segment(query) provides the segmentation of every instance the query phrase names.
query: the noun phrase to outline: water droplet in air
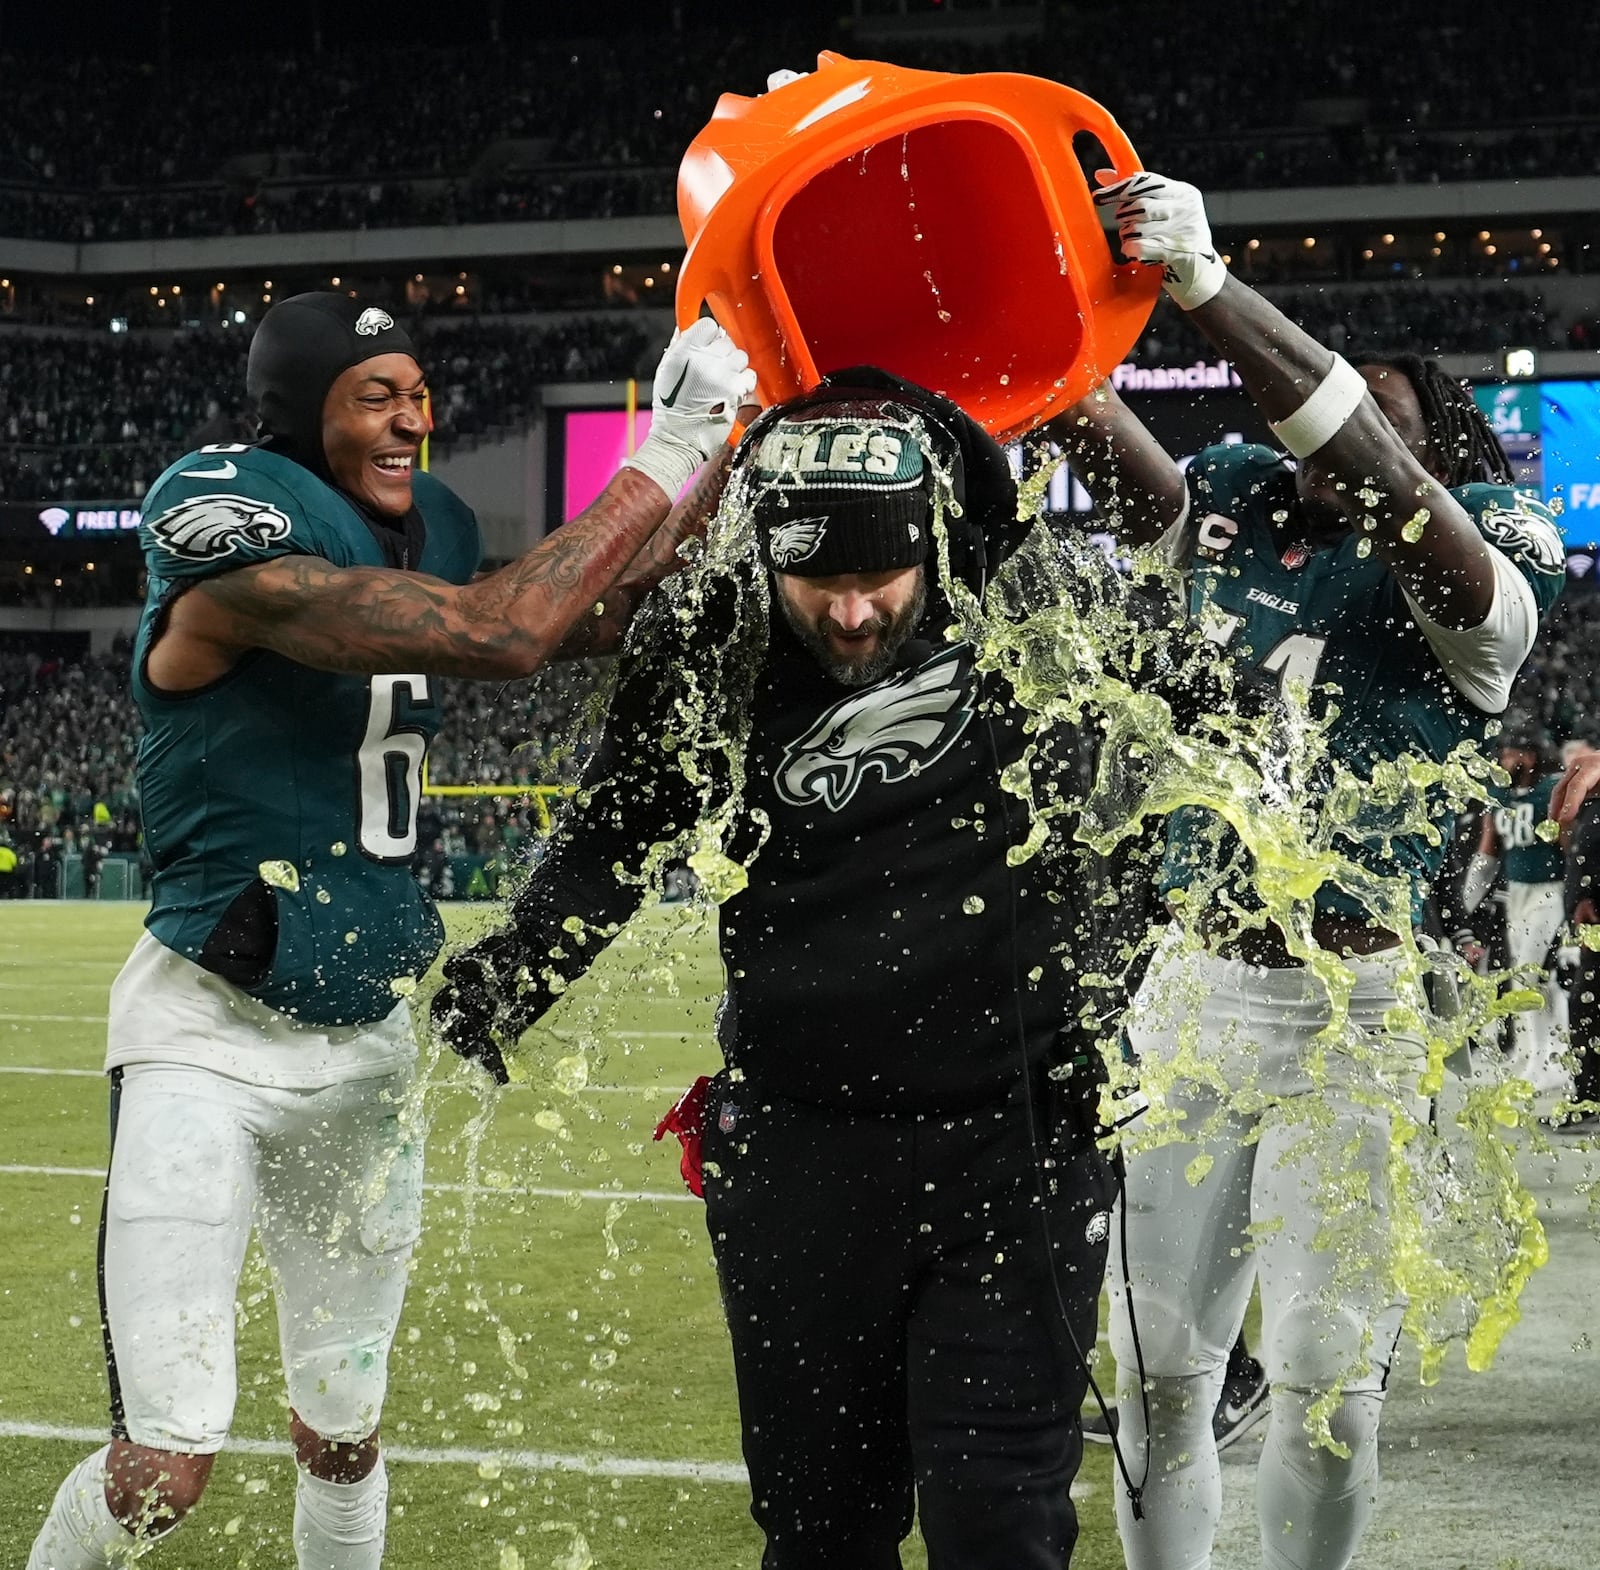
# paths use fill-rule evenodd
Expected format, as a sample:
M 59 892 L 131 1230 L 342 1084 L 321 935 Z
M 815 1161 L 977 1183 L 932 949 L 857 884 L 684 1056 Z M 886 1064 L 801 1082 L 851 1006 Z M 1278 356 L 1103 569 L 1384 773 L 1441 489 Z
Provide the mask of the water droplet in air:
M 982 913 L 986 907 L 983 899 L 976 895 L 969 895 L 962 901 L 962 909 L 965 914 L 976 915 Z

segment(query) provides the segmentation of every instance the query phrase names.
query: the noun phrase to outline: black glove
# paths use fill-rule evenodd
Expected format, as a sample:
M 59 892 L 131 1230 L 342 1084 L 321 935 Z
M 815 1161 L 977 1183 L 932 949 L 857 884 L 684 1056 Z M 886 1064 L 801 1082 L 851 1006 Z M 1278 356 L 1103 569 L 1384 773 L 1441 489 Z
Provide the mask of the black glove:
M 540 1010 L 530 1006 L 524 975 L 524 948 L 514 928 L 494 932 L 449 957 L 444 964 L 444 981 L 430 1003 L 430 1017 L 434 1032 L 453 1052 L 484 1067 L 500 1086 L 510 1081 L 502 1048 L 514 1043 Z

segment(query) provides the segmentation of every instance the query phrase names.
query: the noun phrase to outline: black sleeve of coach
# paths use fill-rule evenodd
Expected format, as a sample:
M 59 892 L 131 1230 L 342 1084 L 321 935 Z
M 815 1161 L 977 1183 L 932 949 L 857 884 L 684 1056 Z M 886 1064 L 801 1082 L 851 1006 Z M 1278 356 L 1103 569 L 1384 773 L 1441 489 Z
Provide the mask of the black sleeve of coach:
M 512 900 L 503 924 L 447 958 L 430 1010 L 433 1028 L 452 1051 L 485 1067 L 501 1085 L 508 1081 L 505 1054 L 593 964 L 605 943 L 577 943 L 562 924 L 575 915 L 590 928 L 615 929 L 636 913 L 647 891 L 624 874 L 637 868 L 649 846 L 685 827 L 695 805 L 687 786 L 659 746 L 669 691 L 662 661 L 643 659 L 620 682 L 602 743 L 586 767 L 576 800 L 536 852 L 534 871 Z

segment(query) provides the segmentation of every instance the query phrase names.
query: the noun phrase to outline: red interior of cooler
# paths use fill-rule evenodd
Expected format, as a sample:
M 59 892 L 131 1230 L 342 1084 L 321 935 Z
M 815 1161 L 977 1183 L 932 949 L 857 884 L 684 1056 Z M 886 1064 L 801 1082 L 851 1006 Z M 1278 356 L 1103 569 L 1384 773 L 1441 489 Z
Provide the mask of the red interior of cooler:
M 1072 280 L 1062 272 L 1055 238 L 1028 154 L 1004 128 L 985 121 L 955 119 L 920 127 L 870 146 L 823 171 L 788 199 L 772 232 L 775 270 L 819 373 L 870 363 L 961 398 L 963 390 L 1008 403 L 1052 385 L 1076 361 L 1084 325 Z

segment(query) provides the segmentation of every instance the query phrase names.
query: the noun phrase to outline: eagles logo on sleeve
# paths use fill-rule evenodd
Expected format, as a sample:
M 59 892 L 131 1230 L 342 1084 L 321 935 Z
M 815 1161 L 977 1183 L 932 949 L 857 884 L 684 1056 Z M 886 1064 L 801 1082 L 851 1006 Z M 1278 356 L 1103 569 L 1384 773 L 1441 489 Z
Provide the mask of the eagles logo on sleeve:
M 798 519 L 784 523 L 772 530 L 769 547 L 772 563 L 782 571 L 813 555 L 822 543 L 829 520 L 825 515 Z
M 1485 511 L 1478 519 L 1481 530 L 1492 543 L 1513 559 L 1521 557 L 1538 572 L 1565 575 L 1565 552 L 1559 533 L 1553 525 L 1530 507 L 1519 505 L 1515 509 L 1497 508 Z
M 267 503 L 234 494 L 211 494 L 188 498 L 145 523 L 154 541 L 169 554 L 190 560 L 211 560 L 235 553 L 241 545 L 262 547 L 288 536 L 292 523 L 285 514 Z
M 789 744 L 772 777 L 780 798 L 794 806 L 821 805 L 838 812 L 852 799 L 869 773 L 875 773 L 884 784 L 894 784 L 931 765 L 944 755 L 965 730 L 973 715 L 968 679 L 968 651 L 958 648 L 938 655 L 918 667 L 851 695 L 830 707 L 803 736 Z

